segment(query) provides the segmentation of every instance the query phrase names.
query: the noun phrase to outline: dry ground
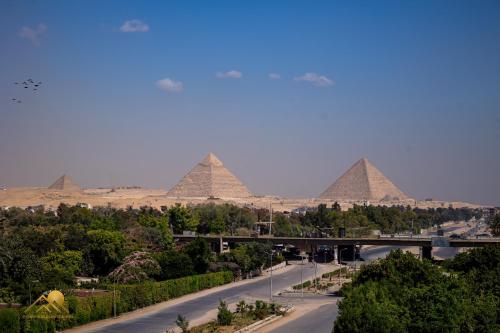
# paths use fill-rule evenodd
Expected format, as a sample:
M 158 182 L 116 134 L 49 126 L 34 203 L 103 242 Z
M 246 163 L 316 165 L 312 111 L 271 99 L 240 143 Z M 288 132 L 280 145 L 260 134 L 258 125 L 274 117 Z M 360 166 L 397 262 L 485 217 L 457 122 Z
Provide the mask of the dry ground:
M 55 209 L 61 203 L 73 205 L 79 203 L 86 203 L 94 206 L 108 206 L 116 208 L 126 208 L 130 206 L 137 208 L 143 206 L 150 206 L 158 208 L 162 206 L 171 206 L 177 203 L 186 204 L 217 203 L 230 203 L 242 206 L 251 206 L 261 208 L 268 208 L 271 203 L 274 211 L 290 211 L 299 207 L 314 207 L 321 203 L 331 206 L 334 202 L 332 201 L 306 198 L 302 199 L 284 198 L 273 196 L 260 196 L 245 198 L 227 198 L 219 199 L 197 198 L 177 198 L 167 197 L 167 191 L 160 189 L 87 189 L 82 192 L 77 192 L 54 190 L 49 190 L 45 188 L 9 188 L 5 190 L 0 190 L 0 207 L 9 207 L 14 206 L 23 207 L 43 205 L 47 208 Z M 385 202 L 379 204 L 388 205 L 400 204 L 423 208 L 432 207 L 447 207 L 451 204 L 454 208 L 463 207 L 479 208 L 479 205 L 457 202 L 425 201 L 408 200 L 403 202 Z M 349 202 L 341 202 L 342 209 L 350 208 L 353 203 Z

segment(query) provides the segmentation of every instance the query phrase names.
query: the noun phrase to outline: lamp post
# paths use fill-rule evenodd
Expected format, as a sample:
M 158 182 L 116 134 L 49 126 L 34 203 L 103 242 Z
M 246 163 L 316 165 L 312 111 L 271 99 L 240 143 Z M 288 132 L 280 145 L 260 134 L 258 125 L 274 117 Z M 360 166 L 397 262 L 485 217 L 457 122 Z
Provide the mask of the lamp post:
M 270 302 L 273 302 L 273 286 L 272 282 L 273 264 L 273 260 L 272 262 L 273 254 L 273 250 L 272 248 L 269 252 L 265 252 L 265 253 L 270 255 L 270 292 Z
M 304 287 L 303 282 L 303 257 L 301 254 L 301 297 L 303 301 L 303 295 L 304 297 L 303 290 Z
M 31 282 L 31 279 L 28 283 L 29 287 L 29 303 L 31 306 L 32 300 L 31 285 L 31 283 L 37 283 L 40 281 L 38 280 L 32 280 Z
M 273 301 L 273 294 L 272 290 L 273 290 L 272 280 L 273 266 L 272 259 L 273 255 L 273 251 L 271 249 L 270 258 L 270 291 L 270 298 L 271 304 Z
M 347 248 L 343 248 L 345 249 L 341 249 L 339 252 L 340 260 L 342 263 L 342 252 L 346 250 L 347 250 Z M 339 267 L 338 273 L 339 271 L 338 277 L 339 285 L 341 284 L 340 275 L 341 267 Z
M 116 278 L 117 280 L 116 275 L 113 279 L 113 310 L 113 314 L 116 319 Z

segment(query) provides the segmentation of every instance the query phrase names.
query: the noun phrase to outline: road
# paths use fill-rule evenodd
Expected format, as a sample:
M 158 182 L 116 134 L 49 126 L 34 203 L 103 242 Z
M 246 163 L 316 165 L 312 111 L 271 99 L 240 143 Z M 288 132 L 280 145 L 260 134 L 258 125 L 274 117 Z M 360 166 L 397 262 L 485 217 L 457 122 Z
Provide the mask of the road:
M 332 302 L 332 304 L 323 305 L 317 309 L 306 314 L 294 320 L 285 323 L 279 327 L 268 332 L 270 333 L 301 333 L 305 332 L 324 333 L 331 333 L 334 325 L 334 322 L 338 314 L 338 308 L 337 304 Z M 362 248 L 360 255 L 367 262 L 387 256 L 391 250 L 398 248 L 405 250 L 404 246 L 399 247 L 391 246 L 382 246 L 376 247 Z M 440 257 L 449 258 L 455 256 L 458 252 L 458 248 L 435 248 L 433 254 Z M 450 234 L 459 229 L 461 227 L 452 226 L 450 227 L 443 228 L 445 234 Z M 435 233 L 429 233 L 429 235 L 435 236 Z
M 337 316 L 338 308 L 336 303 L 332 303 L 324 305 L 313 311 L 309 312 L 302 316 L 286 323 L 277 328 L 270 331 L 269 333 L 302 333 L 306 332 L 315 333 L 331 333 L 333 328 L 334 322 Z
M 138 318 L 111 324 L 102 328 L 93 330 L 81 331 L 79 332 L 120 333 L 164 333 L 167 328 L 175 328 L 174 322 L 178 314 L 185 315 L 189 321 L 203 316 L 209 311 L 217 308 L 220 299 L 229 304 L 235 303 L 243 299 L 253 300 L 254 299 L 260 299 L 268 301 L 270 288 L 269 279 L 262 279 L 250 283 L 233 287 L 193 299 L 158 311 Z M 301 265 L 294 265 L 294 267 L 283 273 L 276 272 L 273 276 L 273 293 L 276 293 L 293 285 L 300 283 L 301 279 Z M 303 264 L 303 281 L 314 278 L 314 265 L 310 263 Z M 318 275 L 322 270 L 322 265 L 318 265 Z
M 166 329 L 175 327 L 174 323 L 178 313 L 186 316 L 188 320 L 194 320 L 217 308 L 220 299 L 231 305 L 243 299 L 250 300 L 260 299 L 269 301 L 269 279 L 262 279 L 242 285 L 238 285 L 190 300 L 147 314 L 132 319 L 110 324 L 101 328 L 92 330 L 82 330 L 78 332 L 113 333 L 163 333 Z M 269 332 L 276 333 L 300 333 L 304 332 L 325 333 L 331 333 L 338 311 L 337 304 L 333 302 L 334 298 L 330 298 L 332 302 L 291 321 L 285 323 Z M 289 270 L 281 273 L 275 272 L 273 279 L 273 288 L 274 294 L 291 286 L 300 283 L 301 277 L 301 268 L 303 268 L 303 281 L 314 278 L 314 264 L 308 263 L 302 266 L 297 264 Z M 384 246 L 362 249 L 361 256 L 367 261 L 386 256 L 390 251 L 397 247 Z M 276 297 L 277 302 L 299 304 L 303 302 L 314 302 L 313 298 L 317 297 L 318 301 L 324 302 L 327 296 L 307 296 L 307 301 L 296 297 L 292 298 Z M 331 270 L 324 265 L 317 265 L 321 269 L 317 272 Z M 440 253 L 440 255 L 453 256 L 455 253 Z M 453 249 L 442 250 L 437 248 L 436 251 L 449 251 Z M 452 227 L 445 232 L 456 230 Z

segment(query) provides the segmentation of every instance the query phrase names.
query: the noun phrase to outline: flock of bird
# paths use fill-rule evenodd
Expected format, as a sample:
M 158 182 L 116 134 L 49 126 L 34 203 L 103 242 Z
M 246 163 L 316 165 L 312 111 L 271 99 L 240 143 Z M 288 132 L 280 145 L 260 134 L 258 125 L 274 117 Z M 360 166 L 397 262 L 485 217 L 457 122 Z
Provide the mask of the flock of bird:
M 25 89 L 32 89 L 32 91 L 38 91 L 40 87 L 42 84 L 42 82 L 35 82 L 30 78 L 25 81 L 21 82 L 14 82 L 14 84 L 24 88 Z M 18 98 L 12 98 L 12 101 L 16 103 L 21 103 L 22 101 Z

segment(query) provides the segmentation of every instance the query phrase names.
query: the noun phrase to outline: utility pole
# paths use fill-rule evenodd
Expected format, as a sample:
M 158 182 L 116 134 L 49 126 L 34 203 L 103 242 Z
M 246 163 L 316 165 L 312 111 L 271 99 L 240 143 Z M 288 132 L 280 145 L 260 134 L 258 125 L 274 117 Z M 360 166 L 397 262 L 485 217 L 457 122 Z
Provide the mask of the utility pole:
M 38 280 L 32 280 L 31 282 L 31 279 L 28 283 L 29 287 L 29 302 L 30 306 L 32 302 L 32 298 L 31 285 L 33 283 L 37 283 L 40 281 Z
M 113 285 L 113 312 L 115 319 L 116 317 L 116 275 L 113 280 L 114 284 Z
M 269 236 L 271 236 L 272 232 L 272 213 L 273 215 L 272 210 L 272 203 L 270 203 L 269 206 L 270 219 L 269 228 Z
M 301 253 L 301 295 L 302 301 L 304 296 L 303 291 L 303 286 L 304 288 L 303 283 L 303 257 Z
M 317 291 L 317 262 L 316 257 L 317 255 L 316 248 L 313 253 L 313 259 L 315 271 L 314 274 L 314 283 L 316 291 Z

